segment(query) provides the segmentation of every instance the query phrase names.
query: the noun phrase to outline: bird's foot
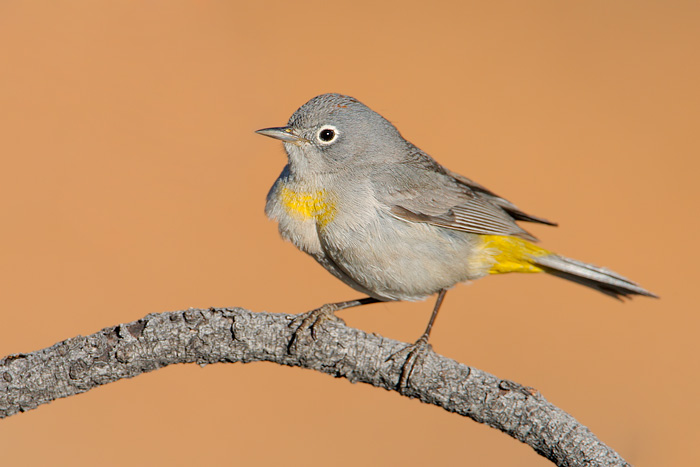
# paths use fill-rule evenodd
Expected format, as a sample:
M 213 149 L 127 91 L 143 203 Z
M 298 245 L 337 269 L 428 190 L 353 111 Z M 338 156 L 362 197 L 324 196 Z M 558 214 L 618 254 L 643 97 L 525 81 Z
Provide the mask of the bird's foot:
M 334 321 L 346 324 L 343 320 L 335 315 L 335 312 L 342 308 L 336 303 L 330 303 L 308 312 L 299 314 L 289 323 L 289 327 L 296 327 L 288 346 L 289 351 L 294 344 L 303 340 L 307 342 L 316 338 L 317 329 L 320 330 L 322 325 L 325 321 Z
M 388 360 L 401 361 L 399 360 L 404 359 L 401 369 L 401 373 L 397 387 L 398 392 L 403 392 L 408 386 L 412 374 L 416 364 L 423 365 L 425 357 L 428 352 L 432 351 L 432 347 L 428 341 L 429 336 L 425 334 L 414 343 L 391 355 Z

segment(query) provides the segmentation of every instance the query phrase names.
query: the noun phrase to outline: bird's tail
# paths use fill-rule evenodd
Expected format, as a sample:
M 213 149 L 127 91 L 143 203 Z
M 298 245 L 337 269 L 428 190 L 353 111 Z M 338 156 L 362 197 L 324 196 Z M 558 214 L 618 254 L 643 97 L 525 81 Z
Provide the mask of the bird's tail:
M 659 297 L 646 290 L 634 282 L 608 269 L 553 254 L 533 258 L 534 263 L 548 273 L 595 289 L 603 293 L 619 299 L 639 295 L 657 298 Z
M 655 294 L 651 293 L 632 281 L 606 268 L 592 265 L 558 255 L 519 238 L 502 236 L 483 236 L 485 250 L 489 255 L 492 265 L 488 272 L 494 274 L 513 272 L 545 272 L 564 279 L 584 285 L 616 298 L 628 298 L 634 295 L 639 295 L 658 298 Z

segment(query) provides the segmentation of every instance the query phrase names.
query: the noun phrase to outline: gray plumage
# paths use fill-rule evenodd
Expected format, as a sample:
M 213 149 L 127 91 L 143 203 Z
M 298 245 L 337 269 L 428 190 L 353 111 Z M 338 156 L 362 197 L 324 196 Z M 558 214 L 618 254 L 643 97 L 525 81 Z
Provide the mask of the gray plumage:
M 337 94 L 325 94 L 311 99 L 293 114 L 286 127 L 268 128 L 257 132 L 283 141 L 289 161 L 267 196 L 266 214 L 279 223 L 280 235 L 314 258 L 327 270 L 353 288 L 378 300 L 419 300 L 464 281 L 477 279 L 490 273 L 504 253 L 487 242 L 495 236 L 514 238 L 515 246 L 530 251 L 524 242 L 537 240 L 515 222 L 522 221 L 556 225 L 548 220 L 527 214 L 512 203 L 467 178 L 449 171 L 404 138 L 390 122 L 355 99 Z M 551 274 L 577 282 L 613 296 L 654 295 L 632 282 L 610 271 L 553 254 L 536 253 L 521 260 Z

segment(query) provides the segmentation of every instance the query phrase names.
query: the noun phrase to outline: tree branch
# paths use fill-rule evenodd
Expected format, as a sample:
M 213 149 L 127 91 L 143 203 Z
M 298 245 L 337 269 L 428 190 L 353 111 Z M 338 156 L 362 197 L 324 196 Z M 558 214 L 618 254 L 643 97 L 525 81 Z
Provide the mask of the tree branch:
M 314 338 L 307 336 L 290 344 L 295 328 L 289 324 L 295 315 L 259 313 L 236 309 L 197 309 L 148 315 L 140 320 L 108 328 L 91 335 L 71 338 L 39 351 L 8 356 L 0 361 L 0 417 L 5 417 L 124 378 L 128 378 L 172 364 L 266 361 L 306 368 L 391 390 L 459 414 L 498 429 L 527 444 L 559 466 L 590 466 L 629 465 L 614 451 L 568 414 L 548 402 L 534 390 L 461 364 L 429 351 L 416 364 L 406 387 L 397 388 L 404 360 L 390 357 L 404 348 L 406 344 L 329 321 L 317 327 Z

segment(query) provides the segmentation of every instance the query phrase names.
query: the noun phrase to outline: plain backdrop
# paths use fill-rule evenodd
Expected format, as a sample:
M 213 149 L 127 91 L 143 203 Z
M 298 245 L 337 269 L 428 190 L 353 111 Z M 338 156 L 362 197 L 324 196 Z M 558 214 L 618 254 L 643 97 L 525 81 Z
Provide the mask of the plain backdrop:
M 698 464 L 698 273 L 698 124 L 700 120 L 700 5 L 693 1 L 371 2 L 97 1 L 18 1 L 0 0 L 0 255 L 0 355 L 37 350 L 61 340 L 161 311 L 213 306 L 243 306 L 253 310 L 294 313 L 359 296 L 280 237 L 263 212 L 266 193 L 286 162 L 281 143 L 253 134 L 255 129 L 283 125 L 295 109 L 320 92 L 352 94 L 396 124 L 403 135 L 453 170 L 478 181 L 532 213 L 560 222 L 560 228 L 532 226 L 546 248 L 619 271 L 659 294 L 662 300 L 639 298 L 625 304 L 574 284 L 541 275 L 503 275 L 455 287 L 447 296 L 431 339 L 437 353 L 536 388 L 638 466 Z M 266 364 L 171 367 L 100 388 L 0 421 L 0 448 L 3 466 L 163 465 L 551 465 L 530 448 L 489 427 L 393 393 L 304 370 Z M 420 335 L 430 314 L 431 302 L 378 304 L 340 313 L 350 326 L 411 342 Z

